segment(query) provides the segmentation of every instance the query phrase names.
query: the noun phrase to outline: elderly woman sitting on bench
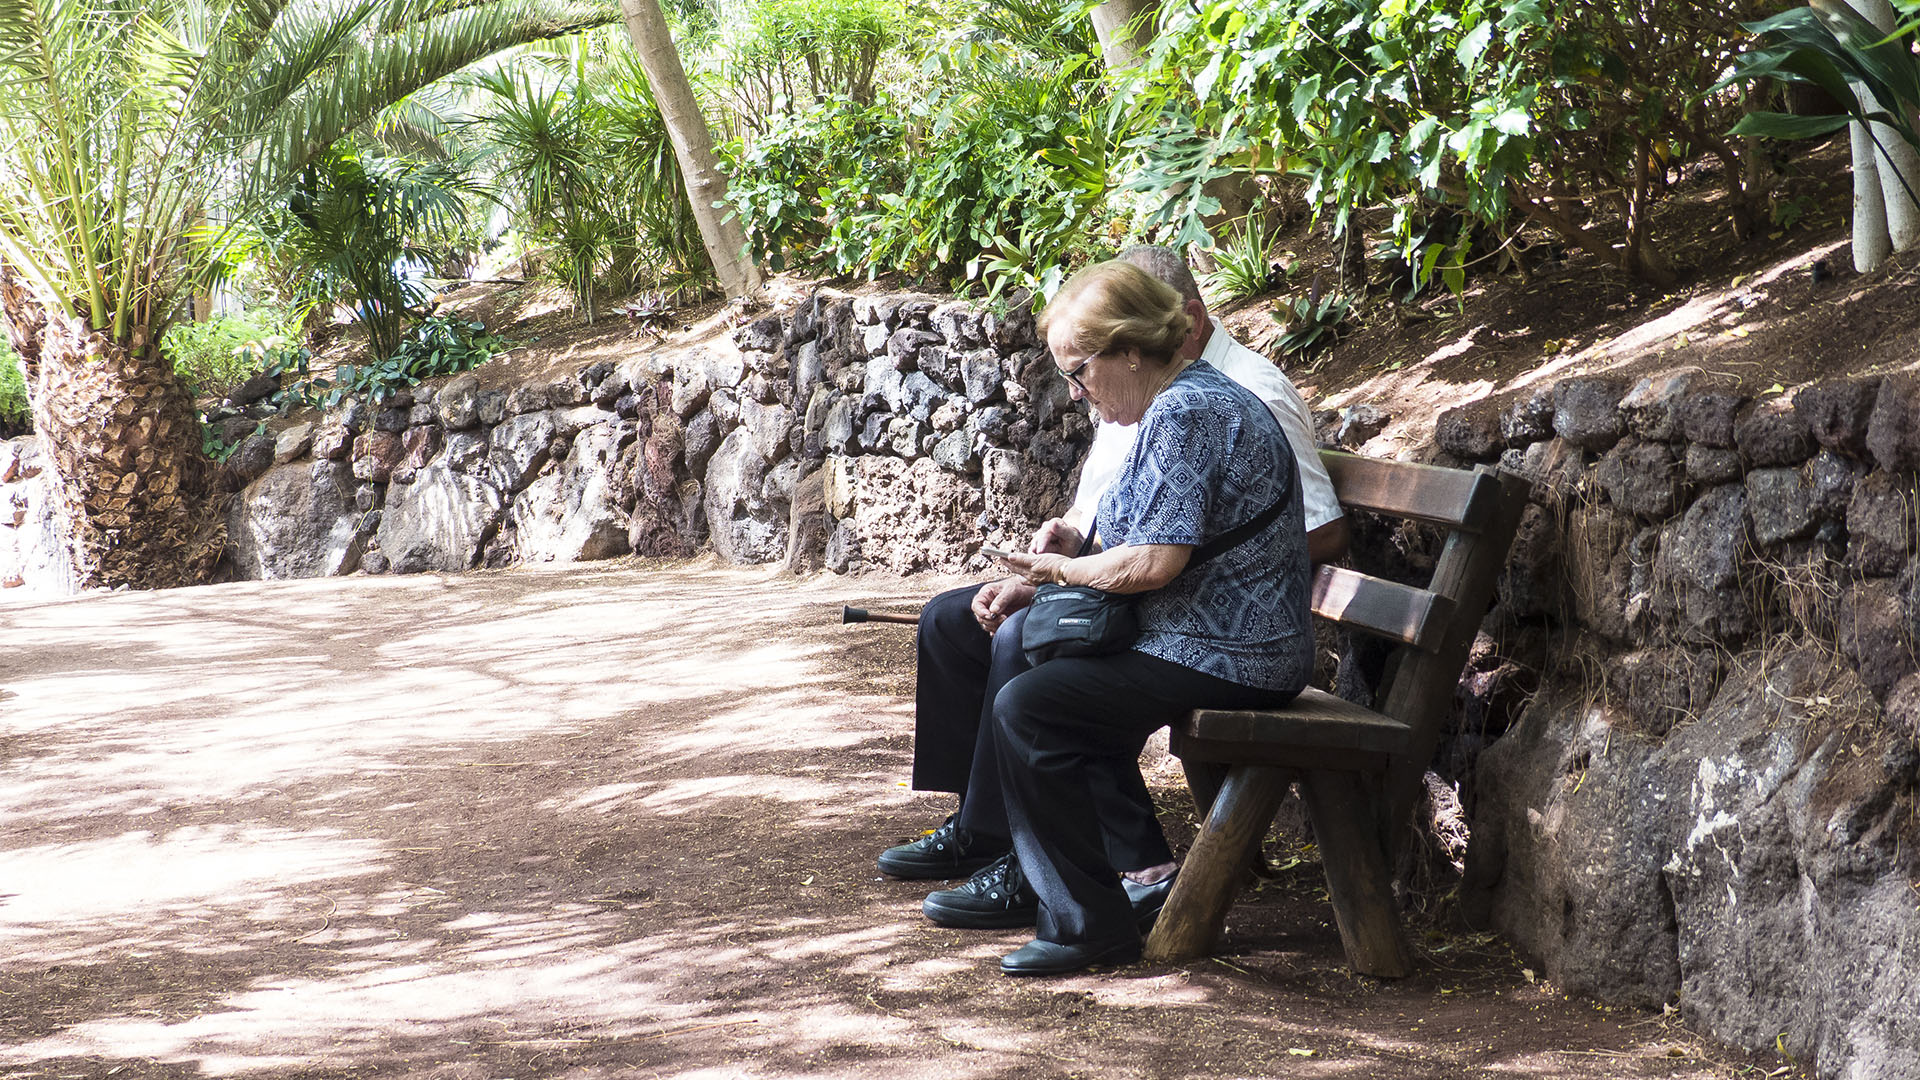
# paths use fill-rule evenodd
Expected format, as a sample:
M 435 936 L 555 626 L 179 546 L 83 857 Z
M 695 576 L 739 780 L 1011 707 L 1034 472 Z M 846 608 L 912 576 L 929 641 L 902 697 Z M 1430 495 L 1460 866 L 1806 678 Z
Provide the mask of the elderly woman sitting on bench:
M 1308 561 L 1298 473 L 1281 429 L 1261 401 L 1207 363 L 1178 356 L 1189 327 L 1179 294 L 1132 265 L 1115 260 L 1077 273 L 1047 309 L 1044 327 L 1051 350 L 1075 397 L 1089 399 L 1106 419 L 1141 425 L 1139 438 L 1099 507 L 1095 525 L 1105 550 L 1075 557 L 1057 551 L 1007 556 L 1004 561 L 1031 582 L 1084 585 L 1135 596 L 1141 635 L 1127 648 L 1106 655 L 1053 658 L 1013 678 L 995 697 L 992 713 L 1000 774 L 1018 864 L 1039 901 L 1037 938 L 1004 958 L 1000 969 L 1011 976 L 1053 974 L 1137 960 L 1141 945 L 1134 908 L 1107 856 L 1095 792 L 1139 789 L 1138 756 L 1149 734 L 1195 708 L 1278 708 L 1305 686 L 1311 668 Z M 1237 530 L 1242 538 L 1199 563 L 1194 551 Z M 1079 549 L 1078 537 L 1061 537 L 1065 549 Z

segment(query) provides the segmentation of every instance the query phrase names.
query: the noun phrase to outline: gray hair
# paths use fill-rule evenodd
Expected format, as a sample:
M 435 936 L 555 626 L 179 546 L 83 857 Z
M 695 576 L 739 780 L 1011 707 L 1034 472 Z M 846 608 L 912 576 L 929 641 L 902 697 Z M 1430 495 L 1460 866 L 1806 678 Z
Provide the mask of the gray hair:
M 1204 301 L 1196 281 L 1184 257 L 1173 248 L 1157 245 L 1136 245 L 1121 253 L 1117 258 L 1140 268 L 1178 292 L 1184 302 Z

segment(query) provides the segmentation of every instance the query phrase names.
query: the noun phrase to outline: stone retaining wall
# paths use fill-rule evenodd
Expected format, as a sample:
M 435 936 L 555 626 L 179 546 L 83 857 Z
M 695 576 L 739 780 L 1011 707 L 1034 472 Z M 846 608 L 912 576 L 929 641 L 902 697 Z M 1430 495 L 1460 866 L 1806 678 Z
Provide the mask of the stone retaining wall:
M 1812 1058 L 1823 1077 L 1920 1077 L 1920 818 L 1915 817 L 1920 709 L 1920 559 L 1916 559 L 1915 469 L 1920 467 L 1920 381 L 1907 375 L 1832 381 L 1754 400 L 1695 370 L 1631 382 L 1593 377 L 1449 412 L 1436 425 L 1440 451 L 1460 462 L 1497 461 L 1534 479 L 1533 497 L 1462 696 L 1466 718 L 1494 718 L 1464 778 L 1474 828 L 1462 894 L 1467 911 L 1521 945 L 1563 989 L 1607 1001 L 1654 1007 L 1676 1002 L 1690 1025 L 1731 1043 Z M 1535 679 L 1539 690 L 1509 731 L 1501 715 Z
M 257 400 L 228 401 L 237 449 L 228 463 L 235 482 L 225 574 L 246 579 L 428 571 L 639 555 L 681 556 L 707 547 L 736 564 L 785 562 L 797 571 L 878 566 L 901 572 L 982 568 L 974 552 L 983 540 L 1023 544 L 1038 522 L 1062 509 L 1091 427 L 1036 339 L 1030 312 L 998 313 L 922 295 L 849 296 L 822 290 L 794 308 L 746 322 L 726 342 L 636 349 L 619 363 L 599 362 L 547 384 L 485 390 L 472 374 L 426 384 L 377 404 L 354 402 L 319 415 L 282 417 Z M 0 507 L 22 520 L 0 536 L 0 583 L 38 594 L 63 593 L 34 469 L 16 466 L 0 484 Z M 9 443 L 8 460 L 37 461 L 31 438 Z M 264 397 L 275 388 L 262 381 L 241 397 Z

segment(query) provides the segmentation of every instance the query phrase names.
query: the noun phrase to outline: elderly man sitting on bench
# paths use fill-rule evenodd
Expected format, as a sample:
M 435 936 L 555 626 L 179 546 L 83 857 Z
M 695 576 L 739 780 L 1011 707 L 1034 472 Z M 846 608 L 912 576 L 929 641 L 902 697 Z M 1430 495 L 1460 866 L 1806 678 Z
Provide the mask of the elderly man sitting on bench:
M 957 812 L 922 839 L 888 849 L 878 859 L 879 870 L 900 878 L 943 879 L 972 875 L 964 885 L 928 896 L 923 912 L 939 925 L 966 928 L 1008 928 L 1034 925 L 1039 903 L 1014 858 L 988 710 L 1001 687 L 1029 667 L 1021 647 L 1021 630 L 1034 587 L 1017 576 L 942 593 L 928 603 L 919 621 L 914 789 L 952 791 L 962 798 Z M 1315 446 L 1307 408 L 1289 379 L 1272 363 L 1233 340 L 1207 310 L 1191 273 L 1180 254 L 1165 247 L 1136 247 L 1120 256 L 1180 293 L 1192 326 L 1179 357 L 1204 360 L 1259 397 L 1279 422 L 1298 466 L 1310 561 L 1317 563 L 1341 557 L 1347 544 L 1347 525 Z M 1164 904 L 1176 866 L 1158 824 L 1149 794 L 1136 771 L 1117 788 L 1095 787 L 1094 794 L 1110 864 L 1119 870 L 1144 930 Z M 1138 426 L 1101 422 L 1067 518 L 1047 522 L 1036 535 L 1030 550 L 1071 555 L 1062 539 L 1089 530 L 1095 509 L 1133 446 Z

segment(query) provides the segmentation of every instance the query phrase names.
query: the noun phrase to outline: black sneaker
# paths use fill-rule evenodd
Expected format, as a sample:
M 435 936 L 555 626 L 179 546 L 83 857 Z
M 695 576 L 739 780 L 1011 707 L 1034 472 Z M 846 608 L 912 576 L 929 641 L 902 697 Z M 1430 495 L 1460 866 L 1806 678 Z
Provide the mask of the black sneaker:
M 969 929 L 997 929 L 1035 926 L 1040 902 L 1020 869 L 1016 855 L 1008 852 L 955 888 L 931 893 L 923 902 L 923 913 L 935 924 L 947 927 Z
M 876 859 L 880 872 L 899 878 L 946 880 L 970 875 L 992 863 L 1009 849 L 1009 841 L 979 837 L 956 826 L 951 815 L 944 823 L 930 834 L 916 841 L 887 849 Z

